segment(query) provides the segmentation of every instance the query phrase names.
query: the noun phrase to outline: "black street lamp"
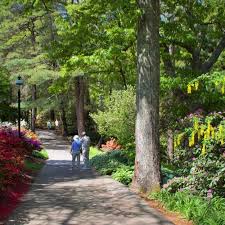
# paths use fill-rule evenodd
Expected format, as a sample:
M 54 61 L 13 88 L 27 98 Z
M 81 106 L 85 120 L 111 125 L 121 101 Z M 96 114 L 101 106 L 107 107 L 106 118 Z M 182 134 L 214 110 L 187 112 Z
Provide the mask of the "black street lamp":
M 19 75 L 16 81 L 16 85 L 18 86 L 18 131 L 19 137 L 21 137 L 20 126 L 21 113 L 20 106 L 20 101 L 21 103 L 20 97 L 21 95 L 20 90 L 20 86 L 23 85 L 23 81 Z

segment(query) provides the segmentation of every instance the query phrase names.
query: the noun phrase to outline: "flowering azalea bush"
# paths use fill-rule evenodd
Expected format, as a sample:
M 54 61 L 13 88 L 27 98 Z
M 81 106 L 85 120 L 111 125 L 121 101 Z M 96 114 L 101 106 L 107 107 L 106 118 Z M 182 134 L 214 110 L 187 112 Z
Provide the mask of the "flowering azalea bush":
M 121 149 L 121 145 L 119 145 L 117 141 L 115 140 L 117 139 L 111 138 L 110 140 L 105 143 L 107 144 L 103 144 L 101 145 L 102 149 L 102 150 L 106 151 L 117 150 Z
M 41 149 L 41 144 L 36 135 L 26 130 L 21 131 L 21 137 L 18 137 L 18 131 L 11 128 L 0 128 L 0 190 L 4 189 L 16 182 L 16 180 L 23 178 L 24 164 L 24 160 L 27 155 L 31 155 L 33 150 L 37 149 Z

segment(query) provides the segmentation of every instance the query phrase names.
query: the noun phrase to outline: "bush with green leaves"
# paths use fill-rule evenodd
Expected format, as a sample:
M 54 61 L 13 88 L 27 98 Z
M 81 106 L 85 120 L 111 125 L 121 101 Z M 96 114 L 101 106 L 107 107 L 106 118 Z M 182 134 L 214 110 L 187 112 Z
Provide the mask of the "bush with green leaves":
M 106 152 L 108 153 L 99 154 L 93 157 L 90 161 L 91 165 L 95 167 L 98 172 L 103 175 L 112 175 L 112 178 L 126 185 L 128 185 L 131 183 L 134 171 L 135 154 L 135 150 L 114 150 L 116 151 Z M 169 180 L 176 176 L 177 174 L 171 166 L 166 165 L 162 165 L 161 168 L 162 175 L 162 179 L 163 183 L 165 183 Z
M 211 153 L 206 156 L 202 156 L 194 159 L 188 175 L 180 177 L 170 181 L 167 185 L 167 190 L 171 192 L 175 192 L 181 190 L 187 190 L 192 193 L 197 195 L 206 196 L 209 190 L 211 191 L 213 195 L 218 196 L 225 196 L 225 157 L 221 156 L 217 157 Z
M 40 150 L 41 151 L 37 150 L 34 150 L 32 153 L 33 156 L 37 158 L 43 159 L 47 160 L 45 159 L 48 159 L 48 154 L 46 150 L 44 149 Z
M 174 159 L 173 163 L 179 168 L 179 175 L 182 177 L 169 185 L 168 190 L 174 192 L 180 189 L 184 189 L 201 196 L 206 196 L 208 190 L 213 190 L 214 195 L 225 196 L 225 147 L 224 143 L 225 137 L 225 126 L 224 122 L 225 116 L 225 112 L 213 112 L 206 116 L 203 113 L 200 109 L 199 112 L 191 115 L 183 119 L 180 127 L 181 129 L 175 137 L 175 146 Z
M 118 139 L 119 143 L 125 146 L 130 143 L 134 143 L 135 119 L 136 110 L 135 109 L 135 91 L 132 86 L 128 86 L 127 90 L 113 90 L 111 95 L 105 100 L 104 105 L 104 111 L 99 110 L 95 113 L 91 114 L 91 116 L 97 125 L 99 133 L 107 137 L 114 137 Z
M 134 164 L 134 156 L 130 154 L 131 155 L 129 159 L 129 150 L 114 150 L 116 151 L 109 152 L 102 154 L 98 155 L 94 157 L 90 160 L 91 165 L 95 167 L 98 172 L 103 175 L 111 175 L 111 174 L 116 172 L 118 168 L 125 166 L 133 166 Z
M 91 165 L 95 167 L 98 172 L 103 175 L 112 175 L 113 178 L 118 181 L 126 185 L 130 184 L 132 180 L 134 169 L 134 164 L 135 152 L 132 150 L 114 150 L 116 151 L 108 152 L 103 154 L 99 154 L 94 157 L 90 160 Z
M 112 178 L 126 185 L 129 185 L 131 183 L 134 173 L 134 166 L 122 166 L 118 168 L 115 173 L 112 174 Z
M 189 192 L 181 192 L 171 193 L 165 190 L 160 191 L 162 192 L 153 193 L 149 198 L 158 200 L 163 203 L 168 210 L 172 211 L 179 212 L 189 220 L 193 221 L 195 225 L 225 225 L 225 213 L 224 215 L 225 207 L 225 199 L 220 197 L 210 198 L 204 198 L 190 194 Z

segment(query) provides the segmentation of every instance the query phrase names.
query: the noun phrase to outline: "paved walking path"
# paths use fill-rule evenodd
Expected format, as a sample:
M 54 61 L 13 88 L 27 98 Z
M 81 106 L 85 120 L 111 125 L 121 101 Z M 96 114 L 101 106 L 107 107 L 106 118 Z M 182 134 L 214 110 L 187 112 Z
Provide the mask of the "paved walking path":
M 128 188 L 106 176 L 99 176 L 90 170 L 80 170 L 71 168 L 71 157 L 69 153 L 69 146 L 67 142 L 53 133 L 48 131 L 40 131 L 39 135 L 43 142 L 49 154 L 49 159 L 32 186 L 32 188 L 23 200 L 22 204 L 17 208 L 12 216 L 8 220 L 7 225 L 97 225 L 172 225 L 166 219 L 157 212 L 149 207 L 143 200 L 136 195 L 130 192 Z

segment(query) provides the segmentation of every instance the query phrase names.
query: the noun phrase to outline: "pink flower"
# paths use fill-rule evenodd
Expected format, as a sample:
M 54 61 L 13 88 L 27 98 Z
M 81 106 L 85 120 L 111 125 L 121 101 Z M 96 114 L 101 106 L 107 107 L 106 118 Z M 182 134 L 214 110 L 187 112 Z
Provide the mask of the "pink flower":
M 213 190 L 211 189 L 210 188 L 207 192 L 207 198 L 212 198 L 213 196 Z

